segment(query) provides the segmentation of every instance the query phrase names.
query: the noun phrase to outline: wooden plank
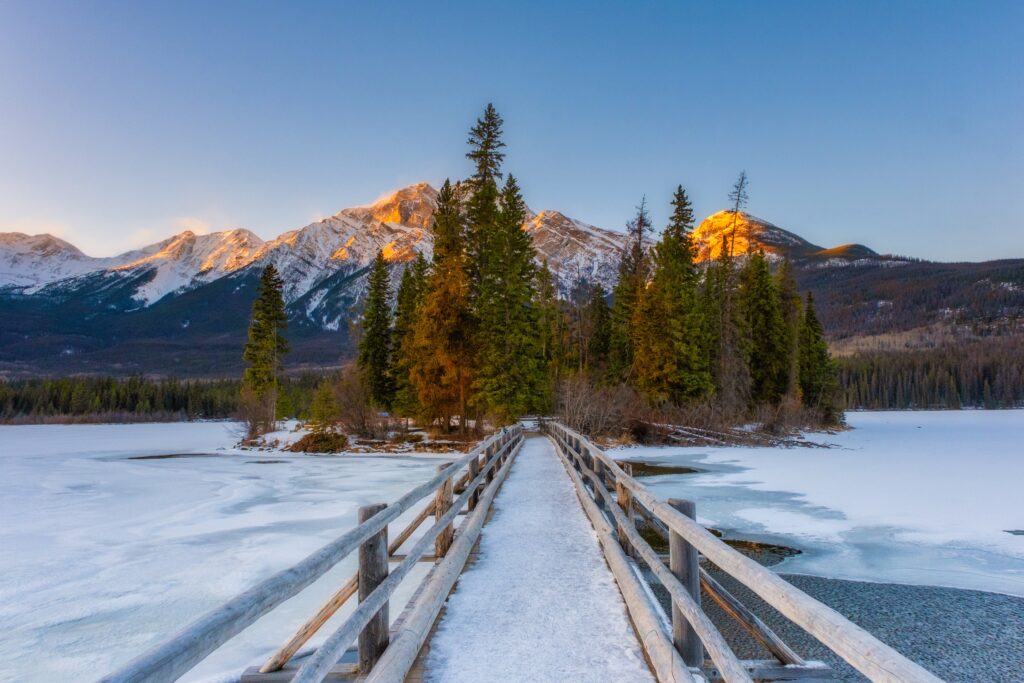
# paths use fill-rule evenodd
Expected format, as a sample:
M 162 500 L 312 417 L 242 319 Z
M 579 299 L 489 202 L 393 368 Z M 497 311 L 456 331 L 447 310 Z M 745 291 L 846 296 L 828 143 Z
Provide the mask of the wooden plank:
M 413 546 L 409 551 L 406 559 L 391 571 L 387 578 L 369 595 L 349 617 L 317 650 L 299 669 L 294 679 L 295 683 L 316 683 L 325 676 L 340 655 L 377 611 L 385 603 L 401 581 L 447 526 L 454 520 L 459 510 L 468 501 L 469 493 L 468 489 L 455 502 Z M 483 470 L 469 486 L 477 485 L 492 471 L 502 450 L 486 464 Z
M 688 591 L 695 605 L 699 608 L 701 599 L 699 565 L 699 555 L 696 549 L 678 534 L 670 533 L 669 542 L 670 570 Z M 673 643 L 689 667 L 700 666 L 704 661 L 703 647 L 698 635 L 681 610 L 673 603 L 672 615 L 673 633 Z M 668 504 L 690 518 L 695 519 L 695 505 L 692 501 L 677 499 L 669 499 Z
M 615 518 L 615 522 L 625 529 L 629 541 L 634 548 L 672 597 L 673 604 L 693 627 L 715 663 L 723 673 L 725 680 L 731 683 L 753 683 L 721 634 L 710 620 L 693 600 L 687 588 L 664 565 L 653 550 L 632 526 L 627 524 L 625 517 L 617 505 L 610 505 L 609 509 Z M 589 477 L 594 483 L 595 491 L 600 491 L 602 495 L 608 496 L 608 492 L 597 482 L 591 469 L 584 468 L 583 476 Z
M 452 480 L 449 478 L 443 482 L 438 488 L 435 494 L 434 509 L 435 518 L 439 520 L 444 517 L 452 505 L 453 493 Z M 454 526 L 450 524 L 440 532 L 435 541 L 435 556 L 440 557 L 445 555 L 453 540 L 454 534 Z
M 483 492 L 476 508 L 459 527 L 459 533 L 448 554 L 432 571 L 414 605 L 408 608 L 401 625 L 393 635 L 392 642 L 376 666 L 366 677 L 366 683 L 402 683 L 406 678 L 427 638 L 440 611 L 463 569 L 484 524 L 493 501 L 513 464 L 522 442 L 521 438 L 515 441 L 507 461 Z
M 819 602 L 786 582 L 779 576 L 729 547 L 698 524 L 661 501 L 644 486 L 624 473 L 611 457 L 592 445 L 590 452 L 602 460 L 608 468 L 628 486 L 636 498 L 673 531 L 680 534 L 710 561 L 745 585 L 766 602 L 829 648 L 853 667 L 873 681 L 885 683 L 940 683 L 941 679 L 887 645 L 831 608 Z M 551 428 L 572 435 L 576 433 L 558 423 Z
M 389 545 L 388 550 L 389 556 L 393 556 L 416 530 L 434 511 L 434 502 L 430 501 L 418 514 L 406 528 L 401 531 Z
M 802 683 L 813 683 L 821 681 L 829 681 L 833 679 L 831 669 L 819 662 L 815 662 L 798 666 L 794 665 L 786 666 L 774 660 L 743 660 L 742 664 L 746 667 L 752 678 L 760 682 L 800 681 Z M 707 669 L 709 682 L 721 681 L 722 679 L 717 669 L 712 666 Z
M 321 607 L 318 611 L 289 638 L 259 669 L 259 673 L 268 673 L 280 670 L 338 609 L 358 591 L 358 574 L 353 574 Z
M 415 503 L 436 489 L 439 484 L 501 438 L 499 433 L 487 439 L 469 454 L 452 462 L 445 472 L 414 488 L 364 524 L 343 534 L 293 566 L 276 574 L 195 620 L 163 643 L 139 656 L 101 679 L 101 683 L 132 683 L 141 680 L 157 683 L 175 681 L 225 642 L 249 626 L 266 613 L 306 588 L 367 540 L 405 512 Z
M 573 483 L 582 506 L 597 534 L 603 552 L 621 593 L 636 633 L 654 673 L 660 683 L 692 682 L 696 680 L 674 648 L 663 627 L 661 619 L 636 575 L 625 553 L 616 540 L 615 533 L 587 491 L 582 479 L 564 452 L 558 439 L 552 438 L 556 453 Z
M 710 598 L 742 626 L 764 647 L 775 656 L 784 665 L 793 665 L 802 666 L 807 663 L 794 651 L 759 618 L 740 601 L 736 598 L 703 569 L 700 569 L 700 581 Z
M 359 549 L 358 560 L 358 592 L 360 604 L 367 599 L 388 576 L 387 527 L 362 544 Z M 358 641 L 358 658 L 360 671 L 370 671 L 389 643 L 389 603 L 385 602 L 371 618 L 359 634 Z M 387 506 L 374 504 L 359 508 L 359 517 L 360 523 L 364 522 Z
M 475 510 L 480 498 L 480 492 L 479 487 L 475 487 L 470 497 L 468 503 L 469 512 Z M 470 479 L 475 479 L 479 472 L 480 466 L 479 460 L 473 458 L 469 463 L 469 475 Z

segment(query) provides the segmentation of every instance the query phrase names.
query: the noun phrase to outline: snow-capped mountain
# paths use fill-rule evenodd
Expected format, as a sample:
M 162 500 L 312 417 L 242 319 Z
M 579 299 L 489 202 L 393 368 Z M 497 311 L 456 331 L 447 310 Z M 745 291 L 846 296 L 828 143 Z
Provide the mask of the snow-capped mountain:
M 433 236 L 430 229 L 437 193 L 429 184 L 421 183 L 398 190 L 369 205 L 345 209 L 329 217 L 265 242 L 248 230 L 238 229 L 201 235 L 187 231 L 146 248 L 107 258 L 90 258 L 69 243 L 47 235 L 32 237 L 15 233 L 0 235 L 0 289 L 17 290 L 20 294 L 61 296 L 84 291 L 123 289 L 131 283 L 130 297 L 138 307 L 150 306 L 166 296 L 180 294 L 229 275 L 274 264 L 285 283 L 285 300 L 289 304 L 300 302 L 308 319 L 333 330 L 341 324 L 345 311 L 324 308 L 341 282 L 357 299 L 361 292 L 361 273 L 380 249 L 389 261 L 406 263 L 418 253 L 432 254 Z M 624 235 L 582 223 L 555 211 L 530 212 L 524 228 L 532 235 L 541 261 L 547 261 L 565 292 L 580 278 L 610 285 L 615 278 L 615 265 Z
M 380 249 L 393 264 L 393 283 L 417 252 L 433 253 L 431 223 L 437 192 L 422 182 L 391 193 L 366 206 L 353 207 L 265 242 L 243 228 L 202 235 L 185 232 L 146 247 L 108 258 L 89 257 L 69 243 L 49 235 L 0 234 L 0 377 L 64 372 L 131 373 L 140 372 L 208 376 L 237 374 L 252 302 L 262 269 L 271 262 L 282 272 L 289 315 L 290 366 L 324 367 L 352 352 L 349 323 L 358 318 L 370 263 Z M 774 258 L 792 258 L 799 287 L 813 292 L 826 330 L 832 335 L 847 336 L 915 329 L 953 316 L 966 321 L 1017 321 L 1024 306 L 1024 260 L 969 264 L 939 264 L 879 255 L 860 244 L 825 249 L 767 221 L 742 213 L 719 212 L 707 218 L 693 233 L 700 261 L 718 257 L 725 237 L 735 237 L 733 253 L 740 255 L 759 248 Z M 580 281 L 599 282 L 611 290 L 626 235 L 580 222 L 557 211 L 528 212 L 523 228 L 531 237 L 540 262 L 546 261 L 564 295 Z
M 727 239 L 731 243 L 733 255 L 742 255 L 755 250 L 762 250 L 770 257 L 787 257 L 791 259 L 884 259 L 868 247 L 855 243 L 827 249 L 820 247 L 793 233 L 764 220 L 743 212 L 735 213 L 725 209 L 708 217 L 692 232 L 698 261 L 704 261 L 718 258 Z

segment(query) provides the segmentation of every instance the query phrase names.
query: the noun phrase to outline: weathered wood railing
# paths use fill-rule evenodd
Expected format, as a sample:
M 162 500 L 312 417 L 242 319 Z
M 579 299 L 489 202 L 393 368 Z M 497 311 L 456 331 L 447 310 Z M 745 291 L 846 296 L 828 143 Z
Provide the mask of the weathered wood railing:
M 321 681 L 329 674 L 352 642 L 358 640 L 358 673 L 372 681 L 396 683 L 404 679 L 477 539 L 495 495 L 523 442 L 522 427 L 516 426 L 493 435 L 468 454 L 438 468 L 438 474 L 389 505 L 378 504 L 360 508 L 358 525 L 290 568 L 280 572 L 196 620 L 162 644 L 100 680 L 106 682 L 174 681 L 269 611 L 306 588 L 358 548 L 359 569 L 327 602 L 259 668 L 245 672 L 243 680 Z M 399 584 L 432 547 L 435 563 L 389 634 L 387 602 Z M 360 600 L 354 612 L 297 668 L 282 671 L 299 650 L 337 610 L 357 592 Z M 388 525 L 432 492 L 435 496 L 388 545 Z M 411 547 L 395 568 L 389 570 L 388 561 L 432 514 L 436 521 Z M 455 533 L 454 520 L 466 506 L 468 514 Z
M 637 632 L 659 681 L 692 681 L 700 668 L 705 666 L 704 651 L 710 656 L 709 676 L 731 683 L 757 680 L 822 680 L 830 677 L 829 669 L 820 664 L 808 664 L 762 621 L 698 565 L 700 555 L 739 582 L 871 680 L 907 683 L 935 683 L 941 680 L 833 610 L 784 581 L 781 577 L 722 542 L 696 522 L 693 502 L 659 499 L 599 448 L 574 431 L 557 422 L 545 421 L 541 428 L 554 439 L 558 453 L 597 532 L 606 557 L 621 590 Z M 776 660 L 740 660 L 700 606 L 701 588 L 760 643 Z M 628 556 L 643 562 L 670 595 L 673 609 L 669 632 Z M 640 514 L 644 523 L 669 541 L 669 566 L 638 532 L 635 515 Z

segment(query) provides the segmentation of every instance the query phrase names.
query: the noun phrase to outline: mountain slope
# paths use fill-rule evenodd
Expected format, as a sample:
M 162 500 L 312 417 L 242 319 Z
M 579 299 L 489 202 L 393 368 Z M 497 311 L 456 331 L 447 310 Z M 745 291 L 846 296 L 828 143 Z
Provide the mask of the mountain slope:
M 240 351 L 259 274 L 271 262 L 283 275 L 290 322 L 291 365 L 331 366 L 349 352 L 348 324 L 358 316 L 365 290 L 368 267 L 378 249 L 391 261 L 395 285 L 405 264 L 418 253 L 432 254 L 431 218 L 437 192 L 424 182 L 393 192 L 366 206 L 349 208 L 266 242 L 242 229 L 202 235 L 185 232 L 148 247 L 109 258 L 92 258 L 57 237 L 0 233 L 0 375 L 85 372 L 150 372 L 185 375 L 235 374 L 240 366 Z M 772 223 L 743 213 L 717 212 L 703 221 L 693 234 L 700 260 L 718 257 L 725 240 L 735 236 L 734 254 L 761 249 L 773 259 L 791 258 L 799 286 L 814 293 L 825 329 L 834 341 L 940 326 L 968 328 L 975 334 L 1024 333 L 1024 260 L 968 264 L 939 264 L 881 255 L 862 245 L 850 244 L 826 249 Z M 528 212 L 525 227 L 542 261 L 547 261 L 564 296 L 581 280 L 613 286 L 625 234 L 594 227 L 555 211 Z

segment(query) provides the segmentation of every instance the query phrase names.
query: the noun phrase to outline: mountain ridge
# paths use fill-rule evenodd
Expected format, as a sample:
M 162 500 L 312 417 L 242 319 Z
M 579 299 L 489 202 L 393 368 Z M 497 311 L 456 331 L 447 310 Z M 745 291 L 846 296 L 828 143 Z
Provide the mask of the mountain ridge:
M 392 264 L 393 285 L 416 252 L 432 255 L 431 217 L 437 191 L 425 182 L 391 192 L 370 204 L 346 209 L 266 241 L 242 228 L 200 235 L 186 230 L 154 244 L 112 257 L 88 257 L 72 244 L 51 235 L 0 234 L 0 376 L 79 372 L 153 372 L 186 375 L 237 373 L 249 312 L 262 268 L 273 262 L 284 279 L 293 351 L 289 362 L 320 368 L 351 352 L 348 326 L 359 314 L 369 263 L 380 249 Z M 708 216 L 693 232 L 699 260 L 717 258 L 726 239 L 735 240 L 736 254 L 760 248 L 773 260 L 791 258 L 800 288 L 813 292 L 827 332 L 833 340 L 956 321 L 982 330 L 1012 329 L 1024 313 L 1024 259 L 975 264 L 942 264 L 884 255 L 856 243 L 826 249 L 763 219 L 724 211 Z M 569 295 L 581 280 L 613 287 L 626 234 L 593 226 L 554 210 L 528 211 L 524 225 L 542 261 L 549 263 L 561 294 Z

